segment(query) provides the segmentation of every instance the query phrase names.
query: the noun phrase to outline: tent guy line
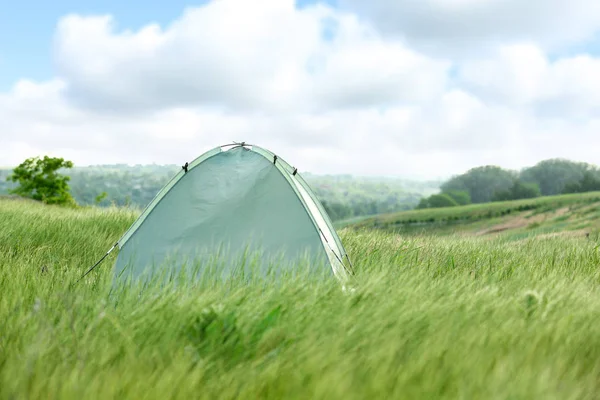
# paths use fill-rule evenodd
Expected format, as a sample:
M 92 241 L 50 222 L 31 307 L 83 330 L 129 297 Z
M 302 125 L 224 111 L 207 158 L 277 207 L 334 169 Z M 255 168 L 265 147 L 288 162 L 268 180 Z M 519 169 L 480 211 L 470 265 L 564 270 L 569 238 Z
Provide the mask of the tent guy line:
M 75 283 L 78 283 L 93 270 L 104 261 L 105 258 L 118 246 L 118 242 L 117 242 L 109 249 L 105 255 L 101 257 L 98 261 L 83 274 Z

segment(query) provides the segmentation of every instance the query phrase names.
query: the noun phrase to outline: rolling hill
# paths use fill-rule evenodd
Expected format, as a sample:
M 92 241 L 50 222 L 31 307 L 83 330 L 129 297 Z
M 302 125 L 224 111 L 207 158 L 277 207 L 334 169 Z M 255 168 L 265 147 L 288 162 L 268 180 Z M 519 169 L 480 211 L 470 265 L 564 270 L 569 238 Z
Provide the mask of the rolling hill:
M 384 214 L 373 217 L 342 221 L 338 223 L 338 227 L 350 227 L 354 229 L 371 228 L 409 235 L 419 234 L 440 235 L 457 235 L 484 236 L 501 234 L 516 238 L 543 234 L 580 235 L 597 234 L 600 230 L 600 192 L 588 192 L 590 193 L 540 197 L 533 199 L 515 201 L 497 202 L 464 206 L 430 209 L 413 210 L 403 212 Z

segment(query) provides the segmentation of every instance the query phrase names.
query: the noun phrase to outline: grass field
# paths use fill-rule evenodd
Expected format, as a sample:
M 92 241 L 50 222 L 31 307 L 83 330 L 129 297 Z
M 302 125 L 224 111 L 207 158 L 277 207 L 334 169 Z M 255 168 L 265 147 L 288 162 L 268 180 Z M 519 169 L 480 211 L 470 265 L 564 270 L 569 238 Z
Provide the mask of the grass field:
M 357 271 L 354 292 L 343 292 L 335 281 L 290 280 L 283 284 L 230 282 L 203 288 L 183 287 L 176 290 L 133 292 L 109 296 L 112 255 L 102 266 L 76 285 L 71 284 L 118 239 L 135 217 L 135 213 L 116 209 L 65 210 L 24 201 L 0 200 L 0 398 L 88 399 L 101 398 L 188 399 L 192 398 L 381 399 L 395 398 L 418 399 L 594 399 L 600 391 L 600 249 L 596 237 L 531 235 L 517 239 L 503 235 L 400 235 L 380 230 L 345 230 L 340 233 Z

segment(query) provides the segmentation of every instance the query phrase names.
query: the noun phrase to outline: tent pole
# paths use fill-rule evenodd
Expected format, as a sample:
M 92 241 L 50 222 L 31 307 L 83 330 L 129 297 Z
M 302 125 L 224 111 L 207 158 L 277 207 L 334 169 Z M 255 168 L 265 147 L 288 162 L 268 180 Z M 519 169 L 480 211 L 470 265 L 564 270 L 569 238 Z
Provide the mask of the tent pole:
M 78 279 L 76 283 L 77 283 L 87 275 L 94 269 L 115 249 L 118 244 L 118 242 L 111 247 L 105 255 L 101 258 L 90 268 Z

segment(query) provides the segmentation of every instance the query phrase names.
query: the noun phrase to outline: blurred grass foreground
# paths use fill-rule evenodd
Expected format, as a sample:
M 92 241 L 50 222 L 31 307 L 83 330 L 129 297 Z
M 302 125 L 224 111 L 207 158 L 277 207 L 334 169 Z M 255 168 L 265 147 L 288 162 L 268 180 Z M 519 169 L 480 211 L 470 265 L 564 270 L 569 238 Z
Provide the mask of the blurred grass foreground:
M 530 236 L 519 240 L 484 236 L 400 235 L 368 228 L 341 230 L 340 235 L 356 269 L 355 292 L 343 291 L 336 280 L 292 278 L 284 282 L 244 281 L 176 287 L 165 290 L 128 291 L 111 294 L 113 256 L 76 286 L 71 284 L 117 240 L 136 218 L 135 212 L 114 208 L 63 209 L 27 201 L 0 200 L 0 398 L 88 399 L 103 398 L 198 398 L 375 399 L 400 398 L 414 399 L 435 398 L 553 399 L 595 398 L 600 391 L 600 293 L 600 249 L 595 239 L 576 236 Z

